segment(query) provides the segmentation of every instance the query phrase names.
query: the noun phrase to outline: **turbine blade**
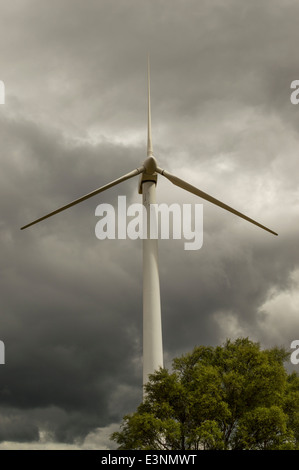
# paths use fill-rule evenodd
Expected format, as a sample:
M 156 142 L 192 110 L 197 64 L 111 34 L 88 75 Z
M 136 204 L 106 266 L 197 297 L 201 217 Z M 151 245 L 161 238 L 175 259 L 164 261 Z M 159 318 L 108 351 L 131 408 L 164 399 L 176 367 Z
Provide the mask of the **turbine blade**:
M 156 171 L 165 177 L 175 185 L 206 200 L 234 214 L 261 228 L 277 236 L 278 234 L 265 226 L 252 219 L 245 215 L 213 197 L 204 192 L 181 179 L 175 176 L 164 170 L 157 168 Z
M 30 223 L 22 227 L 21 226 L 21 230 L 25 229 L 50 217 L 71 207 L 92 197 L 118 184 L 135 176 L 145 171 L 144 167 L 142 166 L 123 176 L 97 189 L 73 201 L 68 204 L 61 207 L 53 211 L 42 217 L 37 219 Z
M 149 54 L 148 57 L 148 133 L 147 152 L 147 156 L 153 156 L 152 138 L 151 129 L 151 108 L 150 89 L 150 63 Z

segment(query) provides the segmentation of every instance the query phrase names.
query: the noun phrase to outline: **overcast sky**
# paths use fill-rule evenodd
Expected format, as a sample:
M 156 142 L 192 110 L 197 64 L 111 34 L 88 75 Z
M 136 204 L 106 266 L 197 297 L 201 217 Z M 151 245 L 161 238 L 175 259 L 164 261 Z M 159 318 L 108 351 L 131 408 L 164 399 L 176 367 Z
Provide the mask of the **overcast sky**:
M 241 0 L 86 0 L 0 0 L 0 79 L 5 83 L 6 103 L 0 106 L 1 165 L 0 170 L 0 237 L 1 249 L 0 294 L 0 339 L 5 343 L 6 363 L 0 367 L 0 449 L 29 448 L 112 448 L 108 438 L 126 413 L 134 411 L 142 399 L 142 245 L 140 240 L 97 240 L 95 208 L 104 201 L 116 205 L 118 195 L 126 195 L 129 202 L 140 202 L 137 177 L 22 232 L 19 227 L 140 166 L 146 157 L 147 123 L 147 56 L 150 52 L 153 149 L 159 165 L 278 232 L 278 238 L 172 185 L 168 180 L 158 177 L 157 202 L 203 203 L 204 224 L 203 247 L 197 251 L 186 251 L 182 240 L 162 240 L 159 249 L 163 334 L 165 367 L 170 367 L 172 359 L 200 345 L 217 345 L 229 338 L 248 337 L 265 347 L 282 346 L 289 350 L 292 341 L 299 338 L 299 188 L 298 181 L 299 159 L 299 107 L 290 102 L 290 83 L 299 78 L 298 52 L 299 34 L 298 26 L 299 4 L 294 0 Z

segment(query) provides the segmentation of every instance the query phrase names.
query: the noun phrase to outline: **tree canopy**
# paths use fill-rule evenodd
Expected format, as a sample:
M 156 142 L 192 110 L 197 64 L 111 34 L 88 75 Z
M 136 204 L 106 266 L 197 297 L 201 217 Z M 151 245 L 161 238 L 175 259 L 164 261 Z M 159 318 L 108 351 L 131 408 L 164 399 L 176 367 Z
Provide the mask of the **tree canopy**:
M 150 376 L 145 388 L 146 396 L 135 413 L 124 416 L 120 431 L 112 434 L 111 439 L 117 443 L 120 450 L 235 450 L 292 450 L 299 449 L 299 376 L 295 373 L 288 374 L 284 366 L 289 354 L 282 348 L 261 349 L 259 343 L 255 343 L 246 338 L 240 338 L 233 342 L 228 339 L 224 345 L 215 347 L 197 347 L 190 353 L 173 360 L 172 371 L 162 368 Z

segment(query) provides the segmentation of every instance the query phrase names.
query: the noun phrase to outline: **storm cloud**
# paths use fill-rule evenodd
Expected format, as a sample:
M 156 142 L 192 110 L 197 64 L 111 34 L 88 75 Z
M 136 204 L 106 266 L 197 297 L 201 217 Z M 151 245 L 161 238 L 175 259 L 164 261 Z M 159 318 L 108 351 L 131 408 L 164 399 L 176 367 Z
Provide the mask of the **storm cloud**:
M 185 251 L 182 240 L 160 240 L 159 255 L 165 366 L 171 367 L 171 359 L 200 345 L 217 345 L 229 337 L 247 336 L 265 346 L 289 346 L 299 336 L 299 264 L 298 107 L 290 102 L 291 82 L 299 78 L 297 55 L 299 5 L 294 1 L 246 1 L 113 0 L 56 0 L 52 1 L 18 0 L 14 2 L 0 1 L 0 79 L 5 85 L 5 104 L 0 105 L 0 214 L 1 269 L 0 274 L 0 339 L 5 343 L 5 364 L 0 366 L 0 448 L 112 448 L 107 438 L 125 414 L 135 409 L 142 398 L 142 246 L 140 240 L 98 240 L 95 235 L 95 209 L 100 202 L 117 203 L 117 195 L 126 195 L 129 202 L 140 202 L 137 177 L 22 232 L 19 227 L 139 167 L 146 157 L 147 95 L 147 53 L 151 61 L 152 128 L 154 153 L 160 166 L 278 232 L 278 238 L 177 188 L 159 175 L 157 189 L 157 202 L 203 203 L 204 224 L 203 247 L 197 251 Z

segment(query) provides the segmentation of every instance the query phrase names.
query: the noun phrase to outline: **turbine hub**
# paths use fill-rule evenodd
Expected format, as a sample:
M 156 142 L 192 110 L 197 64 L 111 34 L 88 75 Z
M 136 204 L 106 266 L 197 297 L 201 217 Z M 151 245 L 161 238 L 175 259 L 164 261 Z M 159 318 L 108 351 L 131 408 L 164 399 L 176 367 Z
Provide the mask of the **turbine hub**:
M 146 174 L 151 175 L 155 173 L 157 168 L 157 164 L 156 160 L 154 156 L 148 156 L 144 162 L 143 165 L 146 171 Z

